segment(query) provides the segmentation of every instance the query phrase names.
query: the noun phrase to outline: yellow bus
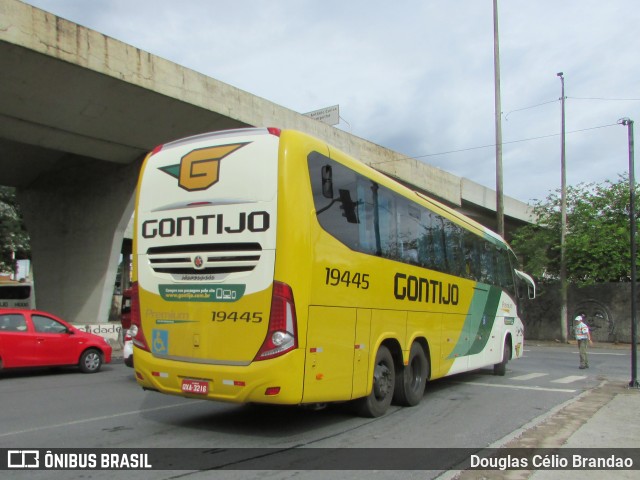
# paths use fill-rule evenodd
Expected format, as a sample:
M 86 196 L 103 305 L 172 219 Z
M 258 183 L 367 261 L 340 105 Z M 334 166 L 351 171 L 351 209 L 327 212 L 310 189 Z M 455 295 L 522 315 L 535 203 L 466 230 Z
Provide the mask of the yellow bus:
M 136 379 L 142 388 L 169 394 L 220 401 L 300 405 L 352 401 L 361 415 L 382 416 L 392 402 L 413 406 L 422 400 L 426 381 L 491 365 L 503 375 L 507 361 L 523 355 L 524 333 L 517 302 L 536 290 L 530 277 L 516 269 L 516 256 L 498 235 L 430 198 L 415 192 L 319 140 L 297 131 L 255 128 L 209 133 L 161 145 L 147 156 L 141 171 L 136 198 L 132 314 Z

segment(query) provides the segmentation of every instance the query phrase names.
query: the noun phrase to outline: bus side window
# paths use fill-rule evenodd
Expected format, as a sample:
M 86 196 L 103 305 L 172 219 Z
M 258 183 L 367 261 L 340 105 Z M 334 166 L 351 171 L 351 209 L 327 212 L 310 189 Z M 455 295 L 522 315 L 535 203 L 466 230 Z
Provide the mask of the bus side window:
M 323 229 L 335 237 L 350 248 L 360 250 L 359 239 L 359 216 L 362 200 L 358 197 L 357 180 L 356 174 L 352 171 L 323 155 L 317 152 L 312 152 L 308 157 L 308 162 L 312 189 L 317 218 Z
M 446 247 L 446 255 L 448 270 L 449 273 L 459 276 L 464 276 L 465 270 L 464 262 L 463 229 L 454 223 L 449 221 L 445 221 L 444 227 Z
M 446 266 L 443 226 L 443 219 L 436 214 L 425 209 L 424 214 L 421 220 L 418 245 L 418 255 L 421 266 L 443 272 L 446 271 L 445 264 Z
M 480 261 L 480 257 L 482 242 L 480 238 L 469 231 L 464 231 L 464 244 L 465 266 L 465 276 L 470 279 L 477 281 L 481 281 Z
M 463 228 L 453 221 L 410 200 L 329 158 L 316 151 L 307 156 L 314 203 L 318 220 L 324 230 L 353 250 L 431 269 L 499 287 L 514 294 L 516 289 L 509 250 L 501 247 Z
M 418 253 L 418 241 L 419 237 L 420 221 L 422 214 L 421 210 L 417 206 L 405 199 L 398 198 L 398 206 L 397 210 L 398 214 L 398 239 L 399 255 L 404 262 L 419 266 Z
M 510 265 L 509 258 L 509 253 L 507 249 L 503 250 L 498 250 L 498 267 L 500 286 L 512 294 L 515 294 L 515 286 L 513 277 L 513 273 Z
M 481 282 L 488 284 L 496 284 L 494 276 L 494 248 L 489 242 L 483 241 L 481 245 L 480 260 L 480 274 Z
M 393 193 L 381 187 L 378 192 L 378 231 L 376 234 L 380 239 L 380 244 L 381 254 L 383 257 L 395 260 L 399 260 L 398 255 L 398 237 L 397 233 L 396 200 Z

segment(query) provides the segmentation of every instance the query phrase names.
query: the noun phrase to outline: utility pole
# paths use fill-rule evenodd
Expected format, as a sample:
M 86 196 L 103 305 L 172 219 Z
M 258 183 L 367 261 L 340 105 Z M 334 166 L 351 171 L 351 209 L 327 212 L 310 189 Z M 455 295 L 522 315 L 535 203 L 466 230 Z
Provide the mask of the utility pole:
M 636 260 L 637 256 L 636 233 L 635 182 L 634 147 L 633 120 L 626 118 L 619 120 L 619 123 L 628 127 L 629 161 L 629 176 L 630 198 L 629 216 L 630 220 L 630 239 L 631 269 L 631 379 L 629 385 L 630 388 L 636 388 L 640 387 L 637 376 L 637 343 L 638 339 L 637 334 L 637 275 Z
M 503 237 L 505 236 L 504 215 L 503 173 L 502 156 L 502 140 L 501 117 L 501 103 L 500 70 L 499 46 L 498 23 L 498 11 L 497 0 L 493 0 L 494 39 L 494 74 L 495 96 L 495 118 L 496 150 L 496 200 L 497 232 Z
M 567 343 L 568 339 L 568 322 L 567 305 L 568 301 L 567 288 L 566 242 L 567 226 L 567 203 L 566 168 L 565 145 L 565 91 L 563 71 L 556 74 L 560 78 L 562 87 L 561 99 L 561 237 L 560 241 L 561 245 L 560 267 L 561 307 L 560 315 L 561 325 L 561 338 L 563 343 Z

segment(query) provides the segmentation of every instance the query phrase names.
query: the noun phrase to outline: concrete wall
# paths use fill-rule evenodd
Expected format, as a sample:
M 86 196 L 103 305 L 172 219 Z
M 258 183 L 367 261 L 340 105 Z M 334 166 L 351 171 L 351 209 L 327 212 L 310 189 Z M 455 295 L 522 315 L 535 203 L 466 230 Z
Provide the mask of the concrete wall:
M 61 160 L 57 171 L 39 179 L 29 187 L 18 189 L 18 198 L 23 206 L 25 221 L 31 237 L 34 282 L 36 287 L 37 307 L 50 311 L 76 323 L 97 323 L 106 321 L 112 299 L 123 235 L 133 211 L 133 196 L 139 167 L 142 159 L 129 165 L 120 165 L 70 156 Z
M 612 342 L 631 343 L 631 283 L 608 283 L 580 288 L 571 285 L 568 290 L 568 323 L 570 328 L 573 324 L 573 320 L 577 314 L 584 315 L 592 331 L 592 337 L 595 342 Z M 526 302 L 523 309 L 525 328 L 525 338 L 543 340 L 561 340 L 560 317 L 560 290 L 558 284 L 539 286 L 538 295 L 535 300 Z M 568 339 L 574 339 L 573 330 L 568 333 Z

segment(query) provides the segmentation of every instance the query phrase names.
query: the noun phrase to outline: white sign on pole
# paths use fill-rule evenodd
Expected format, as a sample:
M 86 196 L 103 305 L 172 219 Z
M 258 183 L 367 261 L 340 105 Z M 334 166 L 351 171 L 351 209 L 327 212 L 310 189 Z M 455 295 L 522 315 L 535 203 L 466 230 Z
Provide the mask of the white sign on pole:
M 339 105 L 333 105 L 335 106 L 328 107 L 314 111 L 303 114 L 315 120 L 320 121 L 329 125 L 336 125 L 340 123 L 339 116 Z

